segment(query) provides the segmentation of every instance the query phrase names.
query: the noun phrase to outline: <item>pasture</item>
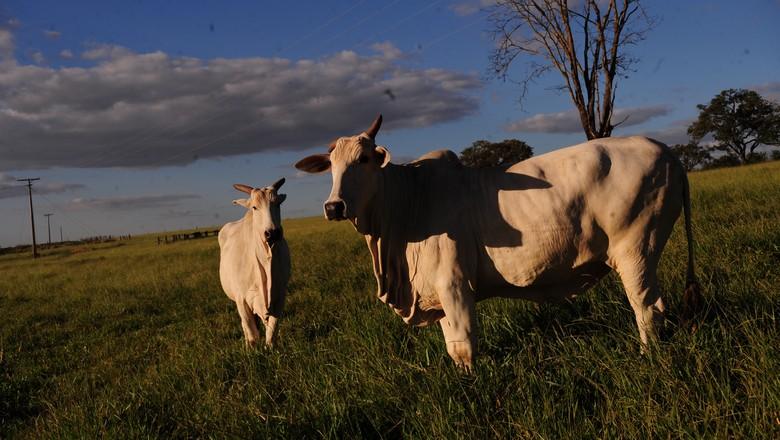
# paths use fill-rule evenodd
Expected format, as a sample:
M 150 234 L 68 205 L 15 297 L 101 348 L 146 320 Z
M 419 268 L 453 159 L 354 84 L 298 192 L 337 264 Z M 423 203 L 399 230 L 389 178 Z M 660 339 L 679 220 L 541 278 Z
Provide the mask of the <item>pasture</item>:
M 245 351 L 236 307 L 223 293 L 218 280 L 218 248 L 216 237 L 157 246 L 156 236 L 141 236 L 125 242 L 65 247 L 46 251 L 37 262 L 22 254 L 0 255 L 0 438 L 18 438 L 305 438 L 409 437 L 420 438 L 780 438 L 780 162 L 691 174 L 693 217 L 698 274 L 707 302 L 696 333 L 677 328 L 674 321 L 684 284 L 686 254 L 682 220 L 678 221 L 660 267 L 661 285 L 672 313 L 659 348 L 647 355 L 640 354 L 634 317 L 617 277 L 612 274 L 587 294 L 567 303 L 537 305 L 523 301 L 489 300 L 478 304 L 480 353 L 473 375 L 460 374 L 447 354 L 439 327 L 409 328 L 375 297 L 375 284 L 365 243 L 348 223 L 328 223 L 319 218 L 285 220 L 285 231 L 291 250 L 293 268 L 284 318 L 280 321 L 277 349 Z

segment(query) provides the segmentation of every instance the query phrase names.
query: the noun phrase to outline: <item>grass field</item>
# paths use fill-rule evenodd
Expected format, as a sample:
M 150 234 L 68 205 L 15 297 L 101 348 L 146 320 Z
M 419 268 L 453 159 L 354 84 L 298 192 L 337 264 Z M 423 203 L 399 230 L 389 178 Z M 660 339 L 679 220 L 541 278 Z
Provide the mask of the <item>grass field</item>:
M 481 354 L 474 375 L 460 374 L 447 355 L 438 326 L 409 328 L 376 298 L 368 252 L 361 237 L 347 224 L 314 219 L 289 220 L 285 225 L 294 265 L 285 317 L 280 323 L 277 350 L 245 351 L 237 311 L 219 287 L 218 246 L 214 238 L 158 246 L 153 235 L 124 242 L 52 249 L 36 262 L 21 254 L 0 256 L 0 438 L 249 438 L 354 438 L 358 437 L 471 438 L 780 438 L 780 162 L 759 165 L 691 174 L 698 274 L 709 305 L 695 334 L 667 325 L 668 334 L 656 352 L 640 355 L 634 317 L 617 278 L 611 275 L 590 292 L 570 303 L 538 306 L 523 301 L 491 300 L 479 304 Z M 659 276 L 671 310 L 679 307 L 685 272 L 685 242 L 680 220 L 666 250 Z

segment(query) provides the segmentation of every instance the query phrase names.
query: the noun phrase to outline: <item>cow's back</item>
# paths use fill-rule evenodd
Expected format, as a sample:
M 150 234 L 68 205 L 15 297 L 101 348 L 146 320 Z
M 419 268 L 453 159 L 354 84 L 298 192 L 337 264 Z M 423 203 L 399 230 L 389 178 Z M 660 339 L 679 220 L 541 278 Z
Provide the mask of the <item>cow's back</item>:
M 479 177 L 482 196 L 477 214 L 477 225 L 487 259 L 481 263 L 481 277 L 489 284 L 508 283 L 515 286 L 525 286 L 555 283 L 577 272 L 576 268 L 598 261 L 608 263 L 611 251 L 622 242 L 630 243 L 632 235 L 643 233 L 652 216 L 662 209 L 671 220 L 669 228 L 680 213 L 683 169 L 665 145 L 640 137 L 601 139 L 562 149 L 517 163 L 505 170 L 496 169 L 483 171 Z

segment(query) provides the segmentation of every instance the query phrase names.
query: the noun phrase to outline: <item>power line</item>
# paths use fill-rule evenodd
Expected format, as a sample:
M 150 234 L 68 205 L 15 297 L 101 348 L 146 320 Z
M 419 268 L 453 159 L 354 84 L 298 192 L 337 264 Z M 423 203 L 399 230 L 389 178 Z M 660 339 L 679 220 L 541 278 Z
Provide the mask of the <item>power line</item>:
M 404 17 L 387 27 L 383 30 L 372 34 L 355 43 L 352 47 L 355 48 L 362 46 L 369 41 L 374 39 L 396 28 L 402 24 L 418 16 L 442 2 L 442 0 L 437 0 L 417 10 L 413 13 Z
M 110 166 L 108 162 L 130 157 L 141 152 L 157 148 L 159 144 L 154 142 L 144 143 L 149 141 L 181 135 L 196 129 L 206 123 L 228 115 L 230 109 L 223 105 L 234 96 L 226 93 L 210 105 L 215 111 L 189 121 L 185 121 L 180 125 L 179 121 L 155 127 L 150 127 L 142 132 L 111 144 L 110 148 L 104 148 L 102 153 L 94 154 L 91 159 L 80 165 L 84 167 L 99 166 Z M 170 155 L 163 154 L 161 159 L 156 161 L 154 165 L 164 164 L 171 160 L 203 149 L 218 141 L 257 125 L 253 123 L 248 126 L 236 128 L 214 139 L 206 141 L 202 144 Z M 360 47 L 380 35 L 389 31 L 439 5 L 444 0 L 438 0 L 427 4 L 388 26 L 383 31 L 375 33 L 350 46 L 353 48 Z M 318 42 L 318 46 L 322 47 L 350 32 L 401 1 L 394 0 L 369 14 L 351 26 L 336 33 L 323 41 Z M 365 2 L 362 0 L 343 11 L 335 15 L 309 33 L 280 50 L 282 52 L 287 50 L 310 38 L 323 29 L 347 15 Z M 476 21 L 434 40 L 431 44 L 436 44 L 465 28 L 473 25 Z M 130 146 L 135 143 L 135 147 L 127 148 L 117 152 L 116 148 L 122 146 Z
M 161 126 L 148 128 L 142 132 L 111 144 L 111 148 L 104 148 L 102 153 L 94 154 L 91 159 L 84 163 L 80 164 L 81 167 L 106 166 L 108 161 L 126 158 L 146 150 L 154 149 L 158 146 L 151 142 L 146 146 L 142 142 L 166 136 L 170 137 L 183 134 L 198 128 L 204 124 L 224 116 L 228 116 L 230 109 L 222 105 L 234 97 L 229 94 L 225 94 L 212 103 L 211 107 L 219 110 L 205 115 L 207 119 L 186 121 L 173 131 L 168 131 L 179 125 L 178 121 Z M 347 15 L 366 1 L 361 0 L 345 10 L 335 15 L 306 35 L 281 49 L 277 53 L 284 52 L 308 39 L 331 24 Z M 141 145 L 139 147 L 127 149 L 117 153 L 114 148 L 125 145 L 129 146 L 131 144 Z M 190 153 L 192 151 L 185 151 L 184 154 Z M 401 0 L 396 0 L 389 6 Z
M 40 180 L 40 178 L 24 178 L 22 179 L 18 179 L 16 180 L 22 182 L 26 181 L 27 183 L 29 199 L 30 211 L 31 224 L 32 236 L 32 242 L 33 258 L 38 258 L 36 239 L 35 231 L 34 214 L 32 198 L 32 182 Z
M 478 18 L 462 26 L 433 39 L 425 43 L 420 44 L 420 50 L 421 52 L 432 46 L 441 42 L 464 30 L 473 26 L 478 23 L 483 22 L 484 18 L 479 16 Z
M 334 16 L 327 20 L 321 25 L 302 37 L 286 46 L 280 49 L 279 49 L 277 53 L 281 53 L 286 51 L 296 46 L 302 42 L 310 38 L 320 31 L 336 21 L 342 18 L 348 14 L 353 10 L 362 4 L 366 0 L 361 0 L 342 12 Z
M 387 9 L 397 4 L 401 0 L 396 0 L 385 5 L 379 9 L 368 15 L 350 27 L 342 30 L 329 38 L 319 43 L 318 47 L 326 47 L 330 43 L 338 39 L 343 35 L 351 32 L 363 24 L 367 22 Z M 435 2 L 434 4 L 439 2 L 439 1 Z
M 58 213 L 64 216 L 68 219 L 77 224 L 84 232 L 87 237 L 92 236 L 98 235 L 90 227 L 86 225 L 80 220 L 76 217 L 67 215 L 65 211 L 67 211 L 56 204 L 50 199 L 40 192 L 36 192 L 36 196 L 37 195 L 42 198 Z

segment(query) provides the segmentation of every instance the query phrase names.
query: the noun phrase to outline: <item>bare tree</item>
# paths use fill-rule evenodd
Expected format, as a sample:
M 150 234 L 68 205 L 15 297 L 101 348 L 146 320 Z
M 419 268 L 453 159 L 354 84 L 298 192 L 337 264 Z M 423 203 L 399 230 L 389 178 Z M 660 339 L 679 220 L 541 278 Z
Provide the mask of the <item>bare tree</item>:
M 506 79 L 511 65 L 522 55 L 527 56 L 527 70 L 520 82 L 524 98 L 530 82 L 548 72 L 557 70 L 563 77 L 564 83 L 559 89 L 567 90 L 579 113 L 582 126 L 588 139 L 610 136 L 614 128 L 625 120 L 612 125 L 612 120 L 618 79 L 626 76 L 637 60 L 626 53 L 626 48 L 641 41 L 654 24 L 654 20 L 646 14 L 639 0 L 497 0 L 490 16 L 491 25 L 497 46 L 491 57 L 491 64 L 497 76 Z

